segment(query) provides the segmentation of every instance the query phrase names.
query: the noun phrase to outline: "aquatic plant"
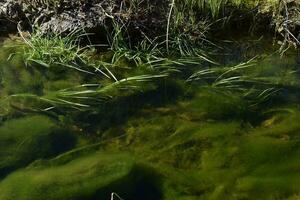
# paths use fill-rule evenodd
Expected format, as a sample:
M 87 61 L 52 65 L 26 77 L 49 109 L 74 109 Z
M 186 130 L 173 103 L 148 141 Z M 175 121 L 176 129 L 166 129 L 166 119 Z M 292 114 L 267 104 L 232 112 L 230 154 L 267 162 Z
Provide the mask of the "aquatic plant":
M 114 83 L 103 86 L 100 84 L 86 84 L 75 86 L 71 88 L 67 88 L 49 93 L 43 96 L 32 94 L 14 94 L 9 97 L 11 102 L 21 102 L 34 110 L 47 111 L 54 109 L 67 108 L 72 108 L 82 110 L 92 108 L 96 105 L 100 105 L 105 103 L 112 99 L 125 95 L 129 95 L 134 92 L 139 92 L 147 89 L 147 85 L 138 82 L 144 82 L 150 81 L 154 79 L 166 77 L 168 75 L 161 75 L 145 75 L 129 77 L 124 79 L 118 80 Z M 32 101 L 36 104 L 31 105 L 25 102 L 29 102 Z
M 270 77 L 266 77 L 251 73 L 255 69 L 251 69 L 259 66 L 255 60 L 255 58 L 250 60 L 230 67 L 217 67 L 207 68 L 199 71 L 190 76 L 187 80 L 187 82 L 192 82 L 196 81 L 205 86 L 209 85 L 213 88 L 220 88 L 228 92 L 232 91 L 241 92 L 242 96 L 246 97 L 250 97 L 255 103 L 262 102 L 266 101 L 275 94 L 281 89 L 281 85 L 274 81 Z

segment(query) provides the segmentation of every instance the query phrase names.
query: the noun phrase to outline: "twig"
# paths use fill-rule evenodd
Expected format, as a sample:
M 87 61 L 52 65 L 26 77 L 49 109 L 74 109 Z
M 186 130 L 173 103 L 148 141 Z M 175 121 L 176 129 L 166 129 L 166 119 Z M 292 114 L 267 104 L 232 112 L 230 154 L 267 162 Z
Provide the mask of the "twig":
M 125 200 L 123 199 L 117 194 L 113 192 L 112 194 L 111 192 L 111 200 L 115 200 L 114 196 L 115 197 L 116 197 L 120 200 Z

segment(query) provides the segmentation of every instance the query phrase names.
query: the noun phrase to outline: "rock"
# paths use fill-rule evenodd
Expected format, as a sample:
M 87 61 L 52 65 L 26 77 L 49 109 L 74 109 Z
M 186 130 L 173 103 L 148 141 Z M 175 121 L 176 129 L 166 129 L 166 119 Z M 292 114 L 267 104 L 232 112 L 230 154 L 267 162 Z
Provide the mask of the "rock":
M 9 32 L 13 30 L 14 32 L 16 29 L 16 23 L 20 21 L 24 16 L 23 14 L 21 5 L 16 1 L 12 0 L 0 0 L 0 33 L 4 33 Z
M 50 32 L 61 33 L 74 30 L 80 28 L 84 29 L 95 28 L 99 26 L 103 26 L 106 18 L 111 15 L 114 7 L 115 6 L 112 1 L 108 0 L 80 1 L 69 1 L 71 0 L 58 1 L 54 4 L 48 4 L 38 0 L 0 0 L 0 19 L 6 22 L 10 21 L 16 25 L 17 23 L 21 22 L 25 23 L 29 27 L 41 27 L 42 32 Z
M 18 22 L 18 21 L 25 16 L 22 14 L 23 13 L 21 4 L 17 1 L 13 0 L 9 0 L 5 1 L 1 0 L 3 1 L 0 1 L 0 15 L 1 17 L 5 17 L 12 21 Z

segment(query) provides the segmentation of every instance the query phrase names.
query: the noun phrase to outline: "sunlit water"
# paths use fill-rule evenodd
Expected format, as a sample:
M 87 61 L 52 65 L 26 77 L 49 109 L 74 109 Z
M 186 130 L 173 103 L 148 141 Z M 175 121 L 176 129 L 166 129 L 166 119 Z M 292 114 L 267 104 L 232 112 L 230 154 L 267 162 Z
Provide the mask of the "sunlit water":
M 32 67 L 26 67 L 18 55 L 7 62 L 10 51 L 3 47 L 0 52 L 0 96 L 0 115 L 1 119 L 0 134 L 0 200 L 99 200 L 109 199 L 142 200 L 177 199 L 181 200 L 218 199 L 300 199 L 300 154 L 299 59 L 296 53 L 286 55 L 282 58 L 277 54 L 272 55 L 268 52 L 245 72 L 267 80 L 257 98 L 249 97 L 243 92 L 205 85 L 201 81 L 189 83 L 181 78 L 163 81 L 153 90 L 148 90 L 143 93 L 126 96 L 104 104 L 94 105 L 93 110 L 81 111 L 64 108 L 42 111 L 40 102 L 24 97 L 24 94 L 32 94 L 42 97 L 54 91 L 83 83 L 88 80 L 75 73 L 62 74 L 55 72 L 47 72 L 48 69 L 37 70 Z M 221 55 L 220 64 L 230 65 L 236 62 L 245 62 L 255 56 L 256 49 L 245 56 L 247 49 L 242 51 L 237 50 L 228 55 Z M 268 97 L 266 88 L 274 88 Z M 238 83 L 247 85 L 248 90 L 253 83 Z M 22 98 L 14 97 L 18 94 L 23 94 Z

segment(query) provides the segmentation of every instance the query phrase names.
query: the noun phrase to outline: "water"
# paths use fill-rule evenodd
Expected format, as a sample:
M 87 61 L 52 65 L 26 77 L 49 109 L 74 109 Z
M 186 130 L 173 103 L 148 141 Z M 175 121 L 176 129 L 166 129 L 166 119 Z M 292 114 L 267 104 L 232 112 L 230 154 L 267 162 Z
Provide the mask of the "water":
M 164 199 L 168 200 L 221 199 L 299 199 L 300 189 L 300 140 L 299 74 L 298 70 L 299 60 L 297 53 L 291 53 L 282 58 L 257 44 L 263 55 L 250 66 L 237 71 L 228 71 L 229 67 L 239 62 L 246 62 L 260 51 L 247 48 L 236 49 L 228 55 L 220 55 L 220 69 L 227 69 L 217 73 L 217 79 L 205 76 L 199 81 L 185 82 L 185 76 L 176 75 L 172 78 L 160 80 L 143 86 L 143 92 L 139 91 L 119 96 L 108 102 L 97 104 L 93 101 L 91 109 L 76 110 L 64 105 L 50 110 L 44 101 L 29 95 L 48 98 L 57 90 L 82 84 L 94 79 L 71 70 L 63 73 L 42 68 L 25 67 L 21 56 L 16 56 L 8 62 L 9 50 L 2 48 L 0 53 L 1 87 L 0 162 L 0 200 L 38 200 L 42 199 L 85 200 L 110 199 L 113 192 L 125 200 L 147 199 L 155 200 Z M 242 75 L 243 81 L 239 78 L 237 84 L 220 84 L 228 77 Z M 239 85 L 238 90 L 229 86 Z M 199 65 L 196 71 L 203 69 Z

